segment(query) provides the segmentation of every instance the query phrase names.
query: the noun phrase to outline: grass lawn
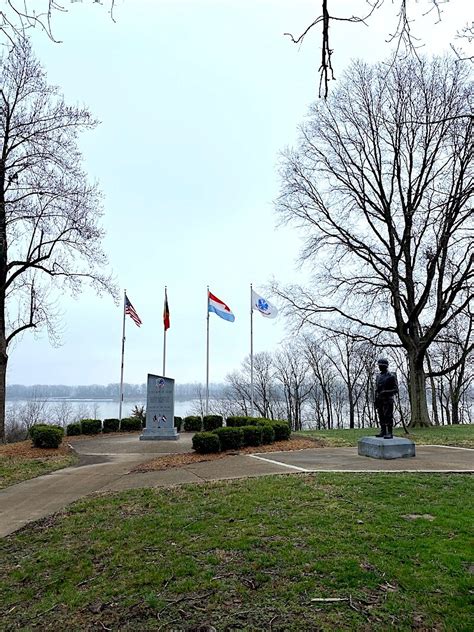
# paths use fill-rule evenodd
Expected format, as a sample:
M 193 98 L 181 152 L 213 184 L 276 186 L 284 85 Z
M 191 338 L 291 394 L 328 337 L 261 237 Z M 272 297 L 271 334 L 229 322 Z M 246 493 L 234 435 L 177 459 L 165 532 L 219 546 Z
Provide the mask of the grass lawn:
M 395 436 L 410 438 L 420 445 L 444 445 L 470 448 L 474 448 L 474 424 L 469 425 L 447 426 L 435 426 L 428 428 L 410 430 L 410 434 L 406 435 L 403 430 L 397 427 L 394 432 Z M 364 436 L 372 436 L 378 433 L 378 428 L 367 428 L 365 429 L 358 429 L 330 430 L 320 431 L 314 430 L 295 433 L 291 436 L 311 437 L 323 440 L 327 447 L 343 447 L 356 446 L 358 439 Z
M 64 468 L 74 464 L 78 462 L 78 458 L 70 450 L 67 445 L 63 445 L 56 449 L 51 449 L 33 448 L 30 440 L 27 441 L 4 445 L 0 445 L 0 489 L 4 488 L 19 482 L 26 480 Z
M 1 630 L 196 630 L 205 623 L 220 630 L 367 631 L 471 631 L 474 614 L 472 607 L 473 575 L 472 535 L 474 484 L 470 475 L 370 474 L 327 474 L 278 476 L 163 489 L 146 489 L 89 498 L 75 503 L 64 513 L 32 525 L 0 541 Z M 311 601 L 330 598 L 341 599 L 333 602 Z

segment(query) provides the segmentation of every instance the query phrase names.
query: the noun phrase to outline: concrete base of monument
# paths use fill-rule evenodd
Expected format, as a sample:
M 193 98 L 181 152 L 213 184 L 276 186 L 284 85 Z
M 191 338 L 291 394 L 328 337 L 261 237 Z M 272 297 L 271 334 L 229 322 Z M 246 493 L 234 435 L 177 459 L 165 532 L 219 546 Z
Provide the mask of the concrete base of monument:
M 139 438 L 141 440 L 155 441 L 164 440 L 179 440 L 179 435 L 176 428 L 168 429 L 164 428 L 160 429 L 151 429 L 145 428 Z
M 358 442 L 358 455 L 363 456 L 380 459 L 391 459 L 415 457 L 415 443 L 408 439 L 397 437 L 391 439 L 387 439 L 374 437 L 362 437 Z

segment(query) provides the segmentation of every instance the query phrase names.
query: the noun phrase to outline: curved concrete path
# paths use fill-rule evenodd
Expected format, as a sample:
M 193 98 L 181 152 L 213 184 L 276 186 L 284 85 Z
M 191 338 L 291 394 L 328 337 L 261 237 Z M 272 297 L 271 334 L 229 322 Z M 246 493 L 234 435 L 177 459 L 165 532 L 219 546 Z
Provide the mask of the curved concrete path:
M 74 442 L 73 446 L 80 456 L 80 464 L 17 484 L 0 491 L 0 537 L 10 534 L 28 523 L 45 517 L 63 509 L 72 502 L 94 492 L 123 490 L 132 488 L 170 486 L 186 483 L 199 483 L 215 480 L 298 472 L 337 471 L 366 472 L 382 471 L 443 472 L 474 472 L 474 450 L 433 446 L 417 446 L 417 456 L 413 459 L 401 459 L 390 461 L 383 461 L 358 456 L 356 448 L 327 448 L 254 455 L 231 455 L 219 460 L 197 463 L 161 471 L 142 473 L 130 473 L 139 464 L 161 456 L 192 451 L 191 435 L 182 434 L 178 441 L 141 442 L 136 434 L 93 438 Z

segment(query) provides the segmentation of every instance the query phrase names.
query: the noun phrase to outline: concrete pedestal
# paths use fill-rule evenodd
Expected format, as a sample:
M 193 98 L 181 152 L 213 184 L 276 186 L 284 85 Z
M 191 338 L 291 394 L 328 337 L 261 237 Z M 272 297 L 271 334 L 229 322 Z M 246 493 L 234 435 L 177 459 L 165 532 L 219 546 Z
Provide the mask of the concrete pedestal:
M 163 428 L 151 429 L 145 428 L 139 438 L 141 440 L 179 440 L 179 435 L 176 428 Z
M 363 437 L 358 442 L 358 455 L 363 456 L 380 459 L 391 459 L 415 457 L 415 443 L 408 439 L 396 437 L 388 439 L 373 437 Z

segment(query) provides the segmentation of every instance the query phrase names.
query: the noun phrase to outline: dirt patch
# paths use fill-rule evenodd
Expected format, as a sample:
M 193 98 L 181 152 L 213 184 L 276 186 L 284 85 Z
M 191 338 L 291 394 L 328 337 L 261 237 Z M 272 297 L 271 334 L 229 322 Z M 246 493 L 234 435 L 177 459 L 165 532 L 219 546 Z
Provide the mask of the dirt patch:
M 163 456 L 138 466 L 131 471 L 133 472 L 143 472 L 158 471 L 173 468 L 180 467 L 191 464 L 202 462 L 219 460 L 235 454 L 244 454 L 265 453 L 309 449 L 323 447 L 321 442 L 315 439 L 295 439 L 284 441 L 275 442 L 269 445 L 264 445 L 256 447 L 247 447 L 237 451 L 229 451 L 213 454 L 200 454 L 193 452 Z
M 31 459 L 45 459 L 53 457 L 63 456 L 71 454 L 73 452 L 65 440 L 57 449 L 47 448 L 37 448 L 33 446 L 31 440 L 25 440 L 27 441 L 18 442 L 4 445 L 0 445 L 0 458 Z
M 431 521 L 435 520 L 434 516 L 430 514 L 410 514 L 402 516 L 404 519 L 412 521 L 413 520 L 417 520 L 419 519 Z

